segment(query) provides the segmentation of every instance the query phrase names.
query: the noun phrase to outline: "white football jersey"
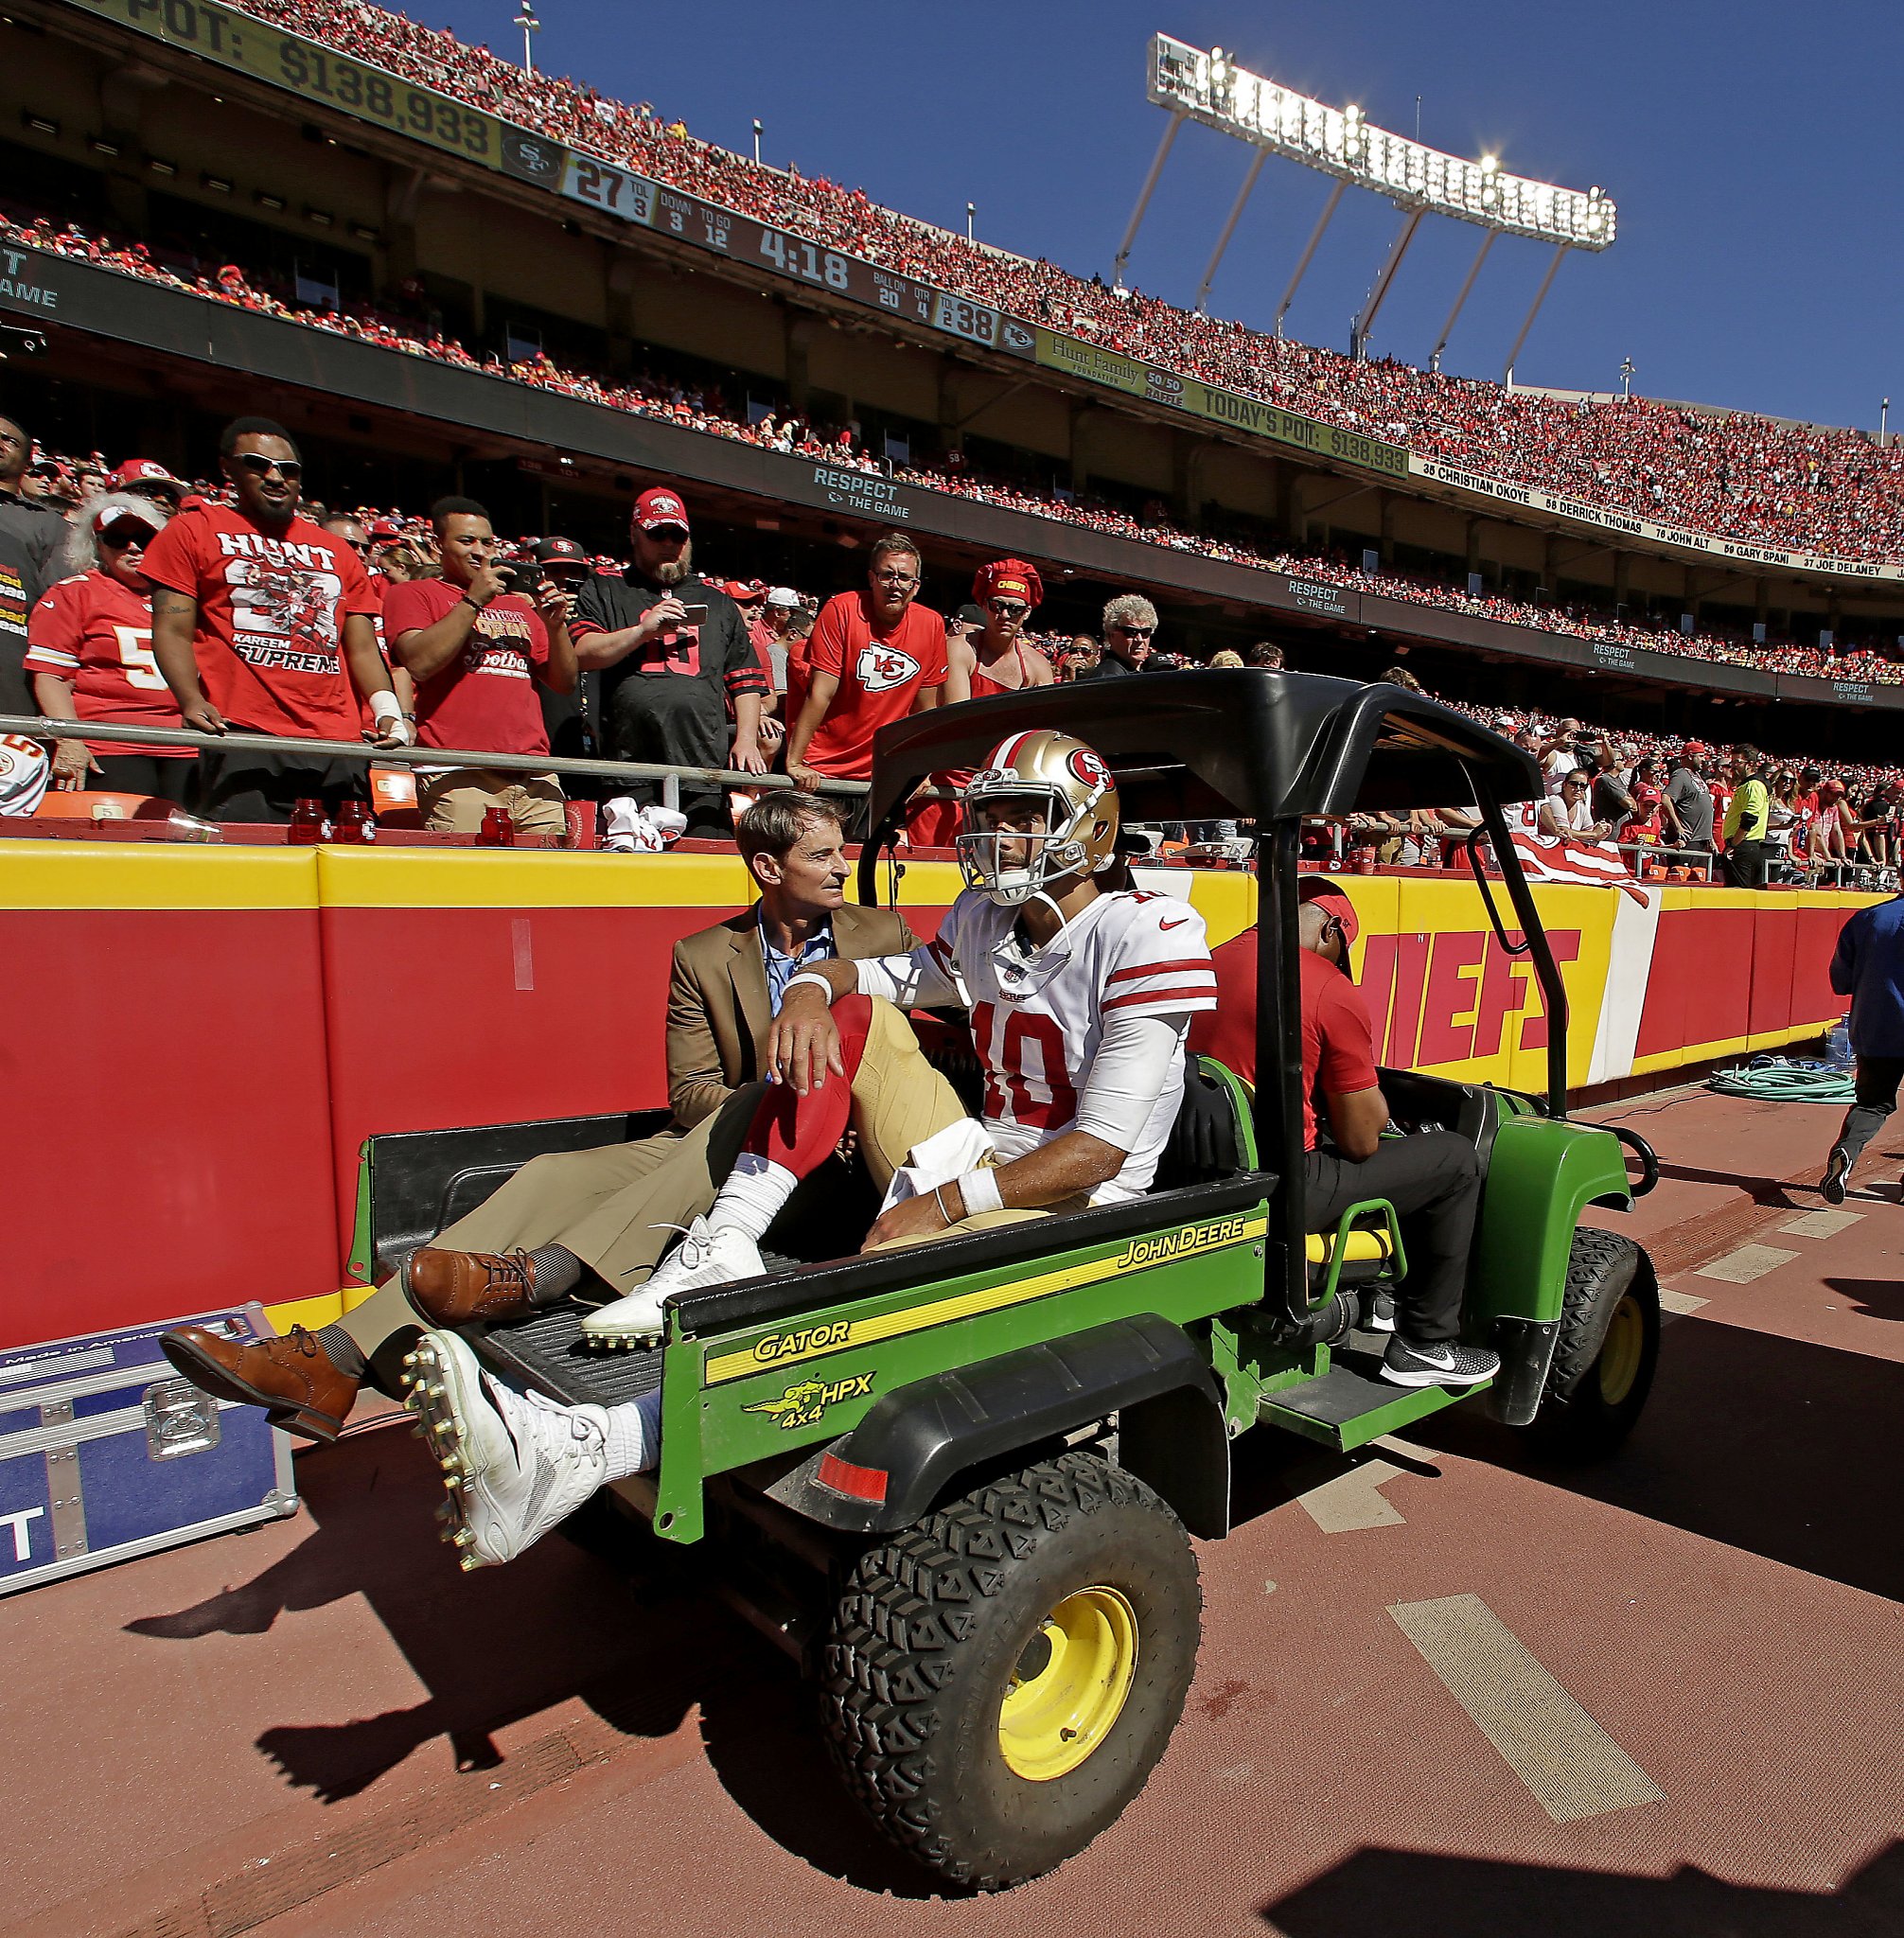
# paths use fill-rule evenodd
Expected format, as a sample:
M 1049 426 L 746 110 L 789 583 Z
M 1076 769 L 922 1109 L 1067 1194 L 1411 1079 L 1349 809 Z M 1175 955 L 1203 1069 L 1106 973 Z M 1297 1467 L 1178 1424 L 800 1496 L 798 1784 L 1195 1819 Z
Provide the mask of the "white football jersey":
M 1216 1007 L 1217 988 L 1202 918 L 1185 900 L 1142 890 L 1102 894 L 1043 949 L 1025 945 L 1015 929 L 1019 911 L 968 890 L 954 902 L 936 939 L 906 958 L 862 966 L 860 985 L 903 1002 L 932 1006 L 955 1000 L 969 1009 L 974 1040 L 986 1078 L 982 1116 L 1003 1161 L 1014 1160 L 1072 1127 L 1107 1023 L 1125 1015 L 1181 1019 Z M 1149 1188 L 1182 1100 L 1185 1058 L 1179 1044 L 1157 1101 L 1118 1174 L 1092 1193 L 1093 1204 L 1136 1198 Z M 879 970 L 894 971 L 907 970 L 888 987 Z

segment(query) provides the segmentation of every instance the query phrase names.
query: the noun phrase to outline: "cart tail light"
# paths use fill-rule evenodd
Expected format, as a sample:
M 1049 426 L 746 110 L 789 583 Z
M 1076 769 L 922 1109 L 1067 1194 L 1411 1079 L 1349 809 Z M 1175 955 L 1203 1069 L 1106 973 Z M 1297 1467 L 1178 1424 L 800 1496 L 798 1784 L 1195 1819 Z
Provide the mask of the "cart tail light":
M 882 1505 L 887 1498 L 889 1476 L 888 1471 L 858 1466 L 830 1452 L 822 1456 L 816 1476 L 818 1484 L 845 1496 Z

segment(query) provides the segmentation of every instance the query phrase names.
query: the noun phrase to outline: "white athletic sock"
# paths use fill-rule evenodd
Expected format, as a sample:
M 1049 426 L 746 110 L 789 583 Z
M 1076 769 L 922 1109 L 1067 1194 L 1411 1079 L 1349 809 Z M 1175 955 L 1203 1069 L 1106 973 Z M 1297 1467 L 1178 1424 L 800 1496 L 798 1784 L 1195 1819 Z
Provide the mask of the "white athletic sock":
M 613 1482 L 657 1467 L 659 1459 L 661 1430 L 661 1395 L 659 1389 L 631 1401 L 605 1409 L 606 1426 L 607 1482 Z
M 758 1244 L 799 1184 L 797 1174 L 761 1155 L 743 1151 L 707 1215 L 710 1227 L 738 1230 Z

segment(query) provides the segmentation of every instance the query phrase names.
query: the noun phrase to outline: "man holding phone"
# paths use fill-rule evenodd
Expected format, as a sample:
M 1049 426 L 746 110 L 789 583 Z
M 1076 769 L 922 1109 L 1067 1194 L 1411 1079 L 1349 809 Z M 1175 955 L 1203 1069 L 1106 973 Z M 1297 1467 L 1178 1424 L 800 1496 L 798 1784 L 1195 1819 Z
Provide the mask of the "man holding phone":
M 520 569 L 506 577 L 497 563 L 499 545 L 485 508 L 470 498 L 448 497 L 433 504 L 430 517 L 441 557 L 442 577 L 391 585 L 385 598 L 383 629 L 394 657 L 414 680 L 419 745 L 515 754 L 548 754 L 549 738 L 533 682 L 567 695 L 576 684 L 576 660 L 568 626 L 574 597 L 538 568 L 530 567 L 530 595 L 523 594 Z M 456 766 L 417 769 L 418 803 L 427 828 L 476 833 L 489 809 L 503 808 L 520 834 L 560 835 L 567 826 L 563 794 L 555 775 Z
M 640 495 L 631 519 L 632 563 L 622 575 L 599 574 L 587 581 L 576 602 L 572 632 L 580 667 L 602 671 L 602 720 L 610 758 L 766 773 L 759 735 L 765 681 L 738 605 L 695 573 L 685 502 L 673 487 L 656 486 Z M 691 836 L 725 837 L 732 828 L 718 789 L 682 787 L 680 804 Z M 661 783 L 633 784 L 627 791 L 643 804 L 660 802 Z M 730 699 L 734 722 L 732 756 L 727 742 Z

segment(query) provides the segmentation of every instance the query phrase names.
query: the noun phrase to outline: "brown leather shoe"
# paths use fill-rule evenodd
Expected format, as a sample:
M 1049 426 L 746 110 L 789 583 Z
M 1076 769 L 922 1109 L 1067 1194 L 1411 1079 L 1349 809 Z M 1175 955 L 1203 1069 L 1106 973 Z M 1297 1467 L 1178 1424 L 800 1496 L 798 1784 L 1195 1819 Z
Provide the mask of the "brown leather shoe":
M 438 1327 L 452 1328 L 472 1323 L 503 1323 L 526 1316 L 534 1310 L 535 1262 L 528 1253 L 520 1250 L 502 1254 L 466 1253 L 425 1247 L 413 1254 L 402 1271 L 403 1287 L 413 1306 Z
M 340 1372 L 312 1333 L 296 1325 L 288 1336 L 250 1341 L 236 1341 L 193 1325 L 167 1331 L 160 1343 L 166 1358 L 183 1377 L 217 1399 L 266 1407 L 273 1423 L 322 1442 L 334 1442 L 354 1403 L 360 1382 Z

